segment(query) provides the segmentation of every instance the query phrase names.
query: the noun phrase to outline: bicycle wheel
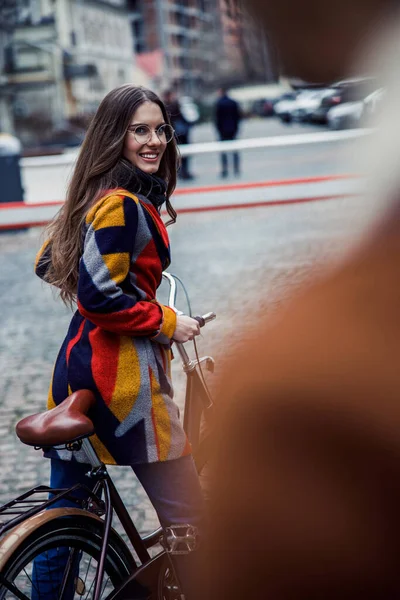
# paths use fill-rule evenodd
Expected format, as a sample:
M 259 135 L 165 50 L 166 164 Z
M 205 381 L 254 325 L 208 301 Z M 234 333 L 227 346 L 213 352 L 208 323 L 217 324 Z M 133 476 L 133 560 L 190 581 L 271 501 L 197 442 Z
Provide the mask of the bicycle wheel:
M 99 559 L 103 534 L 103 523 L 86 516 L 75 516 L 73 517 L 58 517 L 48 521 L 31 532 L 29 536 L 16 549 L 8 560 L 2 572 L 3 578 L 14 586 L 13 592 L 0 585 L 0 600 L 9 600 L 18 598 L 40 600 L 59 600 L 60 596 L 59 591 L 65 567 L 65 558 L 79 555 L 73 571 L 73 580 L 68 588 L 68 600 L 93 598 L 97 563 Z M 105 598 L 132 572 L 135 567 L 132 557 L 122 539 L 112 530 L 110 534 L 100 598 Z M 40 564 L 40 576 L 36 575 L 38 571 L 38 560 Z M 61 560 L 62 565 L 57 564 Z
M 176 583 L 175 577 L 171 570 L 171 568 L 166 560 L 165 566 L 160 570 L 159 576 L 158 587 L 158 593 L 157 600 L 181 600 L 182 596 L 180 589 Z

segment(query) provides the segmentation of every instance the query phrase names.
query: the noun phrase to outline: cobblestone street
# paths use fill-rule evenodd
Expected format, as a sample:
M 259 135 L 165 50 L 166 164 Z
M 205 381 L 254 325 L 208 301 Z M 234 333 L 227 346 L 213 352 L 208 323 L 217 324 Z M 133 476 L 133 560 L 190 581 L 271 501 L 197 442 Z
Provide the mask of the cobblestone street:
M 354 222 L 364 223 L 369 217 L 363 199 L 352 198 L 299 205 L 181 215 L 170 231 L 173 254 L 172 272 L 180 276 L 188 288 L 194 315 L 214 310 L 218 319 L 208 327 L 199 343 L 201 353 L 224 354 L 224 336 L 232 349 L 232 341 L 241 339 L 259 311 L 272 311 L 280 302 L 285 301 L 302 282 L 318 271 L 317 267 L 341 252 L 354 232 Z M 0 235 L 1 266 L 0 271 L 1 324 L 0 353 L 1 372 L 0 389 L 0 504 L 37 483 L 48 483 L 48 461 L 41 458 L 40 453 L 19 443 L 14 433 L 14 425 L 22 417 L 44 409 L 53 363 L 66 331 L 71 313 L 33 273 L 34 256 L 39 246 L 40 229 Z M 130 469 L 112 468 L 111 472 L 140 529 L 147 532 L 156 526 L 158 520 Z M 184 380 L 177 358 L 173 367 L 178 404 L 183 405 Z M 182 295 L 178 304 L 184 308 Z

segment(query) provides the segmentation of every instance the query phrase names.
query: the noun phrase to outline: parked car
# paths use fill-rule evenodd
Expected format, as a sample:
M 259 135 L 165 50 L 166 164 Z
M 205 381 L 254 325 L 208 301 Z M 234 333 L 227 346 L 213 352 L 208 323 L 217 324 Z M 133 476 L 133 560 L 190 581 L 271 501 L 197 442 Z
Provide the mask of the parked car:
M 379 111 L 386 92 L 384 88 L 379 88 L 368 96 L 364 101 L 363 115 L 362 116 L 363 123 L 368 124 L 368 120 L 375 115 L 377 111 Z
M 274 101 L 270 99 L 258 99 L 253 102 L 252 109 L 252 114 L 263 117 L 268 117 L 273 116 L 274 112 Z
M 374 115 L 378 109 L 385 92 L 383 88 L 379 88 L 360 101 L 345 102 L 329 110 L 328 115 L 327 115 L 329 127 L 334 130 L 349 128 L 355 128 L 365 123 L 366 120 Z
M 262 116 L 268 116 L 271 108 L 269 102 L 273 103 L 284 94 L 292 91 L 289 83 L 286 79 L 282 78 L 278 81 L 265 84 L 248 85 L 237 87 L 230 87 L 227 94 L 240 104 L 240 107 L 243 115 L 254 115 L 254 111 Z M 214 105 L 216 98 L 210 93 L 209 97 Z
M 281 101 L 288 100 L 294 100 L 296 99 L 298 95 L 298 91 L 292 91 L 290 92 L 286 92 L 281 95 L 274 100 L 274 106 Z
M 275 114 L 284 122 L 288 123 L 292 121 L 300 121 L 304 122 L 310 120 L 310 115 L 320 103 L 322 97 L 327 93 L 327 89 L 305 89 L 298 92 L 297 96 L 291 100 L 282 100 L 275 105 Z
M 336 130 L 348 128 L 355 128 L 359 126 L 362 117 L 363 107 L 363 102 L 346 102 L 330 109 L 327 115 L 329 129 Z
M 332 107 L 336 106 L 342 103 L 342 96 L 340 90 L 334 89 L 329 89 L 325 95 L 321 98 L 319 104 L 311 111 L 310 116 L 310 121 L 314 123 L 325 124 L 327 123 L 327 117 L 328 113 Z
M 311 121 L 324 124 L 328 122 L 328 113 L 332 108 L 345 103 L 350 103 L 363 101 L 366 97 L 374 88 L 374 80 L 371 78 L 359 78 L 355 79 L 350 79 L 337 82 L 329 88 L 329 93 L 322 97 L 320 102 L 310 116 Z M 347 114 L 347 109 L 344 110 L 343 114 Z M 340 110 L 337 114 L 342 114 Z
M 274 112 L 277 117 L 281 119 L 282 122 L 288 123 L 292 121 L 292 112 L 296 104 L 297 98 L 302 92 L 297 93 L 290 97 L 282 97 L 275 103 L 274 108 Z

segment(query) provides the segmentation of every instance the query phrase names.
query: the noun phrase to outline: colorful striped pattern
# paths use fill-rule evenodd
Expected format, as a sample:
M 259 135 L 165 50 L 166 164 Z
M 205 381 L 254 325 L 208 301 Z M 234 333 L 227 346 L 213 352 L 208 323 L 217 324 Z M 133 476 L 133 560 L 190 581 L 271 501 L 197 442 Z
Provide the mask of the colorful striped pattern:
M 190 447 L 180 422 L 178 409 L 174 402 L 170 374 L 171 349 L 169 344 L 176 325 L 176 315 L 171 309 L 156 302 L 156 291 L 161 281 L 162 271 L 170 265 L 170 252 L 167 231 L 157 211 L 146 198 L 121 189 L 103 197 L 87 214 L 84 248 L 79 267 L 78 306 L 57 359 L 50 388 L 48 407 L 51 408 L 63 401 L 71 392 L 84 388 L 93 390 L 98 400 L 91 414 L 96 430 L 92 441 L 101 459 L 108 464 L 126 465 L 175 459 L 190 453 Z M 45 279 L 44 263 L 41 259 L 50 251 L 45 243 L 36 260 L 36 273 Z M 71 460 L 71 452 L 52 450 L 46 455 Z M 78 461 L 85 461 L 84 456 L 79 452 L 74 455 Z

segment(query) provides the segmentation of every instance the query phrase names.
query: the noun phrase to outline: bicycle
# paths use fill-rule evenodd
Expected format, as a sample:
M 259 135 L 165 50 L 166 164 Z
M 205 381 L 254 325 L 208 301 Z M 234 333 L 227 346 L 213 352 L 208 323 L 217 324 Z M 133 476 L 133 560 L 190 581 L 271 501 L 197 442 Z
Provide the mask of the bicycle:
M 38 449 L 60 447 L 73 451 L 83 448 L 90 464 L 88 476 L 96 481 L 93 491 L 79 484 L 67 489 L 52 489 L 48 486 L 37 486 L 0 507 L 0 519 L 12 516 L 0 525 L 0 536 L 5 536 L 0 542 L 0 600 L 30 600 L 32 590 L 32 565 L 35 558 L 50 550 L 61 549 L 68 556 L 57 599 L 64 600 L 77 597 L 95 600 L 129 600 L 140 597 L 157 600 L 183 600 L 171 558 L 175 554 L 193 552 L 197 546 L 197 532 L 190 524 L 161 528 L 143 537 L 138 532 L 104 464 L 100 462 L 89 438 L 95 431 L 87 413 L 95 401 L 91 390 L 79 390 L 54 409 L 25 418 L 17 424 L 16 429 L 21 441 Z M 210 456 L 210 434 L 201 435 L 202 418 L 212 412 L 213 402 L 203 375 L 202 362 L 210 372 L 214 370 L 214 360 L 209 356 L 199 358 L 196 350 L 196 360 L 190 358 L 183 344 L 175 342 L 174 346 L 180 355 L 187 378 L 183 425 L 191 443 L 197 469 L 200 476 L 206 467 Z M 162 277 L 169 283 L 169 305 L 179 314 L 183 314 L 175 308 L 178 278 L 165 272 Z M 120 535 L 111 526 L 114 511 L 136 554 L 136 559 Z M 67 499 L 76 504 L 76 508 L 51 508 L 59 499 Z M 201 317 L 196 317 L 201 327 L 215 318 L 215 313 L 209 313 Z M 159 545 L 162 549 L 152 558 L 149 550 Z M 78 490 L 84 491 L 87 497 L 84 501 L 76 496 Z

